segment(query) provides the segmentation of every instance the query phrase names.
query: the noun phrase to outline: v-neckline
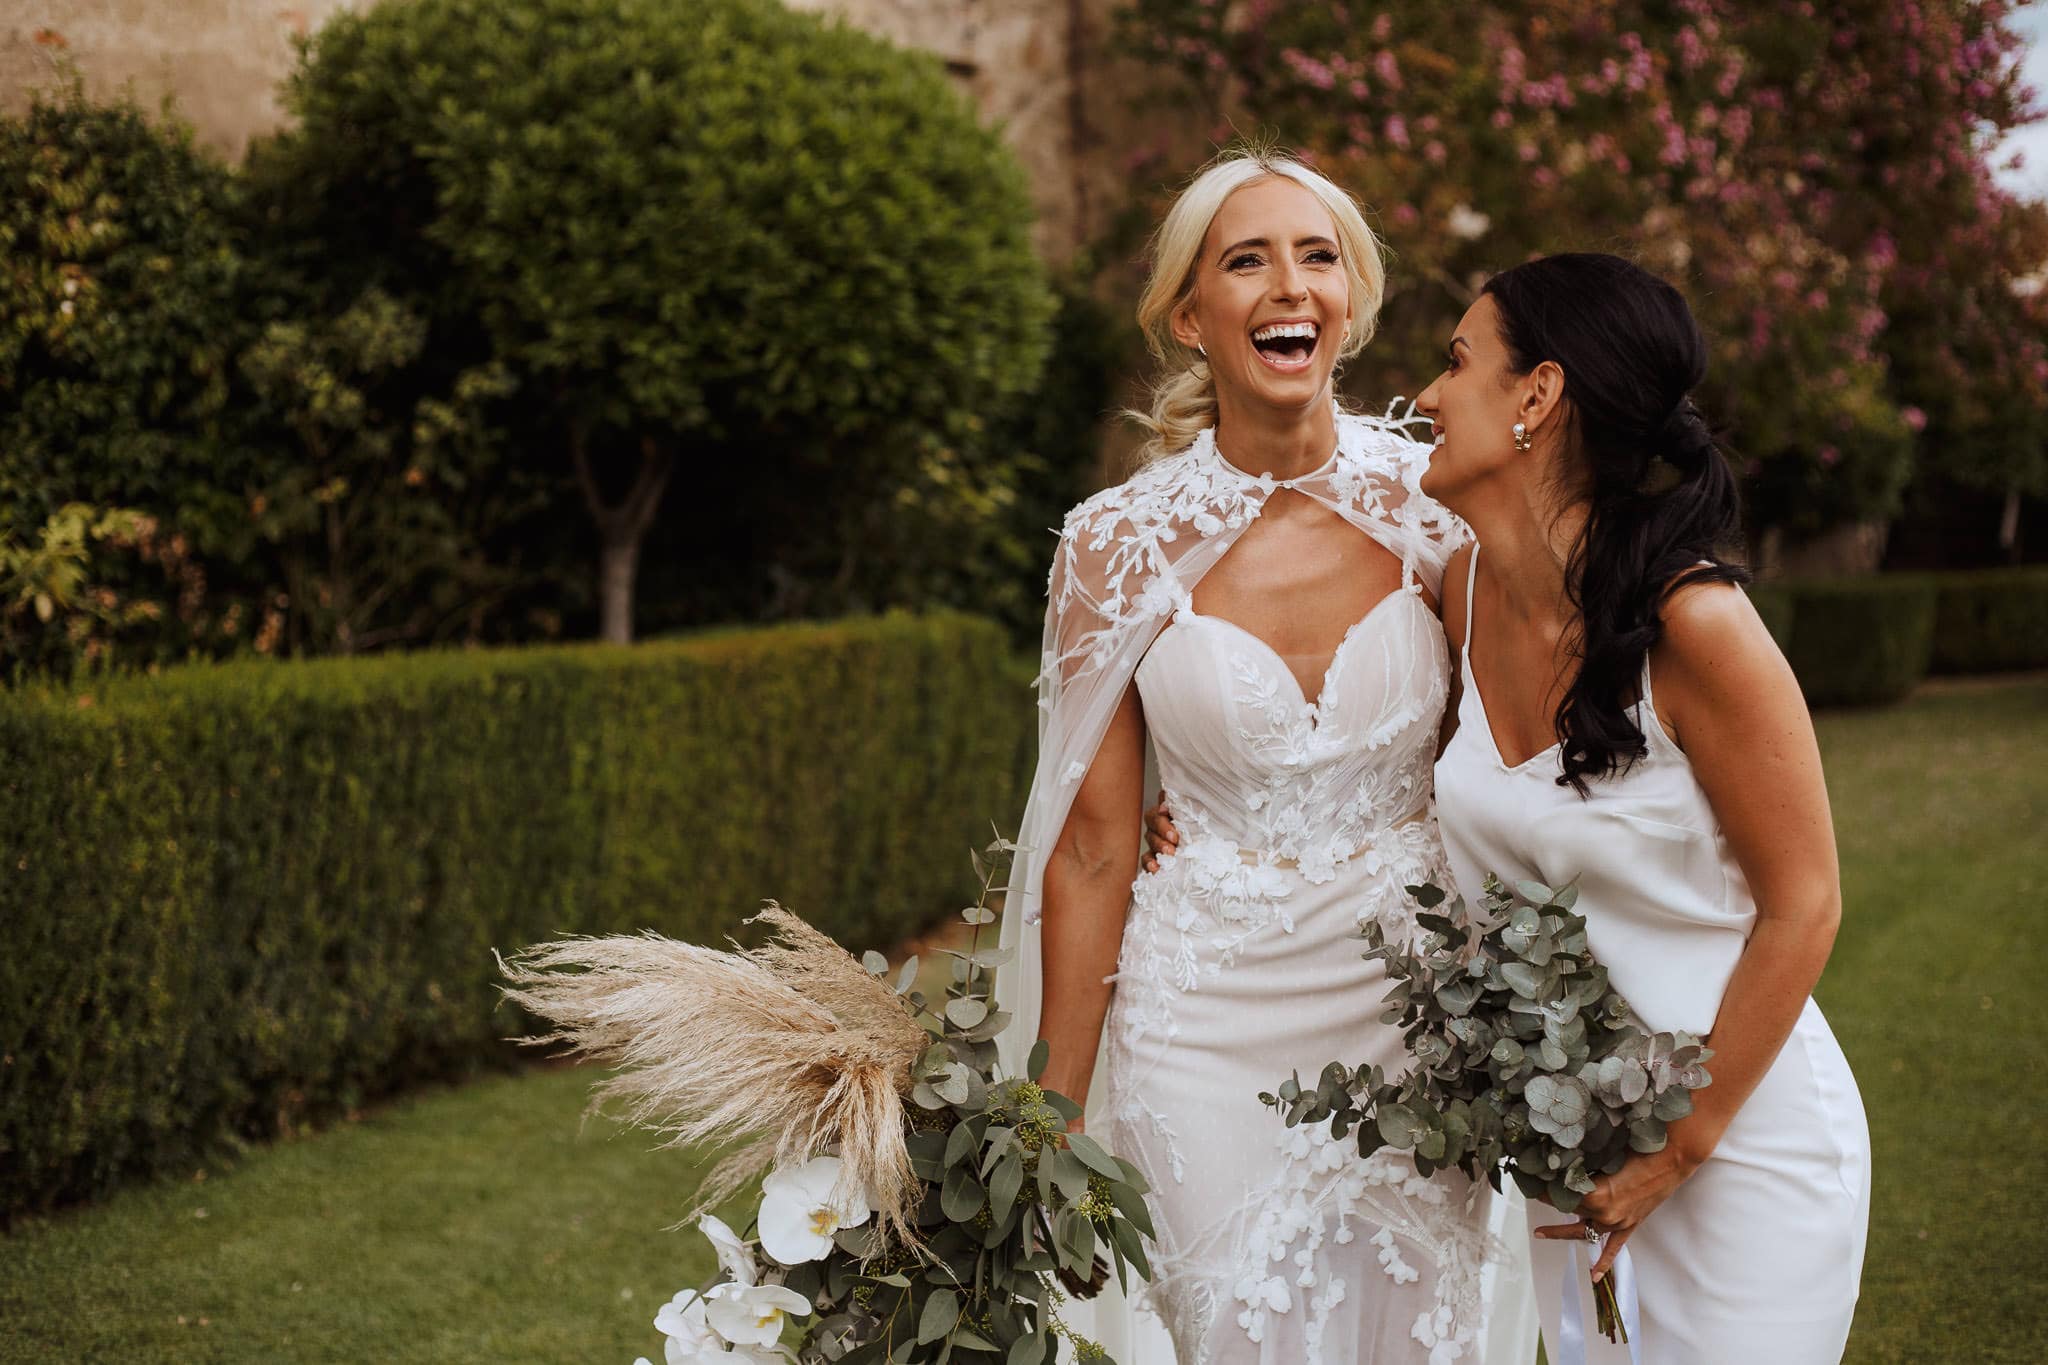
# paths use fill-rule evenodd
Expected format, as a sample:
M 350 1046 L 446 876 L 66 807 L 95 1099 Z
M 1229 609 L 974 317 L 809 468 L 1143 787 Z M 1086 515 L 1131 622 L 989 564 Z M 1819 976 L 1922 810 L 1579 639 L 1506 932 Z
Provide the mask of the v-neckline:
M 1398 597 L 1420 597 L 1413 587 L 1401 586 L 1384 593 L 1362 617 L 1349 626 L 1337 644 L 1325 669 L 1316 696 L 1312 699 L 1307 696 L 1298 678 L 1285 659 L 1271 644 L 1245 627 L 1224 617 L 1198 612 L 1189 604 L 1184 614 L 1193 620 L 1219 624 L 1249 641 L 1263 651 L 1287 679 L 1301 704 L 1309 714 L 1312 726 L 1319 730 L 1326 714 L 1324 702 L 1329 696 L 1347 647 L 1384 607 Z
M 1461 660 L 1466 688 L 1478 708 L 1480 727 L 1485 734 L 1495 762 L 1506 772 L 1515 773 L 1526 769 L 1539 760 L 1558 751 L 1561 746 L 1557 741 L 1517 763 L 1510 764 L 1505 758 L 1491 721 L 1470 657 L 1469 636 L 1461 651 Z M 1468 595 L 1467 611 L 1472 610 Z

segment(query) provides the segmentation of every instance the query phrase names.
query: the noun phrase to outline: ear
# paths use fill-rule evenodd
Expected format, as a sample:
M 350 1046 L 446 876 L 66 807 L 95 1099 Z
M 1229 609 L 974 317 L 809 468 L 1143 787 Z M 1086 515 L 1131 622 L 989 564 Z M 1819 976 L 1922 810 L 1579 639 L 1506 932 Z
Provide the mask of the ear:
M 1557 416 L 1564 394 L 1564 376 L 1560 367 L 1553 361 L 1544 360 L 1523 379 L 1521 397 L 1517 405 L 1516 417 L 1532 434 L 1540 431 Z
M 1204 343 L 1193 316 L 1193 299 L 1191 294 L 1189 299 L 1177 306 L 1171 316 L 1171 331 L 1176 340 L 1191 350 L 1201 350 Z

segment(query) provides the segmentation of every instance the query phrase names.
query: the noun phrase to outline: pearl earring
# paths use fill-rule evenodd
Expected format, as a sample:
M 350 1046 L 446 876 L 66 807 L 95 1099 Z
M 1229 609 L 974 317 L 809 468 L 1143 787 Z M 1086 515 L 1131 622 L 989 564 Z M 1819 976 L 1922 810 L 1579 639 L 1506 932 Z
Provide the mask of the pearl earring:
M 1524 423 L 1518 422 L 1513 425 L 1512 431 L 1515 449 L 1519 452 L 1526 452 L 1533 447 L 1533 438 Z

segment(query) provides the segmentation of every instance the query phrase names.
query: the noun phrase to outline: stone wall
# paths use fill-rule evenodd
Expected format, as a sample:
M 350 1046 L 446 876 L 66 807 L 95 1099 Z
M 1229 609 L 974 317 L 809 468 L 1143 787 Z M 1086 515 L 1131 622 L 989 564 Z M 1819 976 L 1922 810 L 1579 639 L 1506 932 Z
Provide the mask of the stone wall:
M 937 54 L 987 118 L 1000 124 L 1031 178 L 1040 214 L 1038 241 L 1050 259 L 1061 260 L 1101 230 L 1105 205 L 1119 189 L 1128 137 L 1104 131 L 1128 128 L 1130 72 L 1104 55 L 1111 0 L 789 0 L 795 8 L 837 13 L 871 32 Z M 294 61 L 292 39 L 362 0 L 7 0 L 0 22 L 0 105 L 18 110 L 32 85 L 49 83 L 59 55 L 75 59 L 93 91 L 104 94 L 129 82 L 146 106 L 170 94 L 203 141 L 230 156 L 239 156 L 252 136 L 275 128 L 283 116 L 274 91 Z

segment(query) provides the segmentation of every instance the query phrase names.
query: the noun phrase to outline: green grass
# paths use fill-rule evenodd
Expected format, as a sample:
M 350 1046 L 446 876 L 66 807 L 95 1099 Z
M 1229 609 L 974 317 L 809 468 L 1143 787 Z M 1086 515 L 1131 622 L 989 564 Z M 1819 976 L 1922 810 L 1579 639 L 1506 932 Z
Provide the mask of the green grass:
M 2048 1066 L 2048 844 L 2048 682 L 2036 679 L 1996 686 L 1970 684 L 1941 688 L 1897 709 L 1824 715 L 1820 727 L 1841 848 L 1845 901 L 1844 927 L 1817 996 L 1853 1066 L 1869 1113 L 1874 1151 L 1873 1209 L 1862 1294 L 1848 1359 L 1856 1362 L 2048 1360 L 2048 1313 L 2041 1293 L 2048 1260 L 2048 1189 L 2041 1144 Z
M 712 1269 L 701 1238 L 662 1231 L 686 1205 L 696 1166 L 597 1120 L 578 1132 L 589 1072 L 539 1070 L 414 1099 L 326 1134 L 248 1153 L 233 1171 L 127 1192 L 100 1205 L 26 1223 L 0 1242 L 0 1361 L 627 1362 L 660 1354 L 650 1318 L 662 1300 Z M 1819 997 L 1857 1072 L 1870 1115 L 1877 1162 L 1871 1238 L 1851 1362 L 2043 1361 L 2048 1353 L 2040 1268 L 2048 1264 L 2048 1202 L 2039 1153 L 2048 1011 L 2044 910 L 2048 897 L 2048 680 L 1933 691 L 1898 709 L 1825 715 L 1820 726 L 1841 840 L 1848 914 Z
M 651 1141 L 596 1119 L 578 1131 L 592 1073 L 556 1067 L 429 1094 L 319 1136 L 252 1152 L 229 1174 L 129 1191 L 92 1208 L 29 1223 L 0 1243 L 0 1361 L 181 1362 L 599 1362 L 628 1365 L 638 1353 L 661 1359 L 653 1313 L 675 1291 L 709 1276 L 715 1265 L 700 1237 L 663 1231 L 686 1206 L 698 1168 L 681 1153 L 648 1151 Z

